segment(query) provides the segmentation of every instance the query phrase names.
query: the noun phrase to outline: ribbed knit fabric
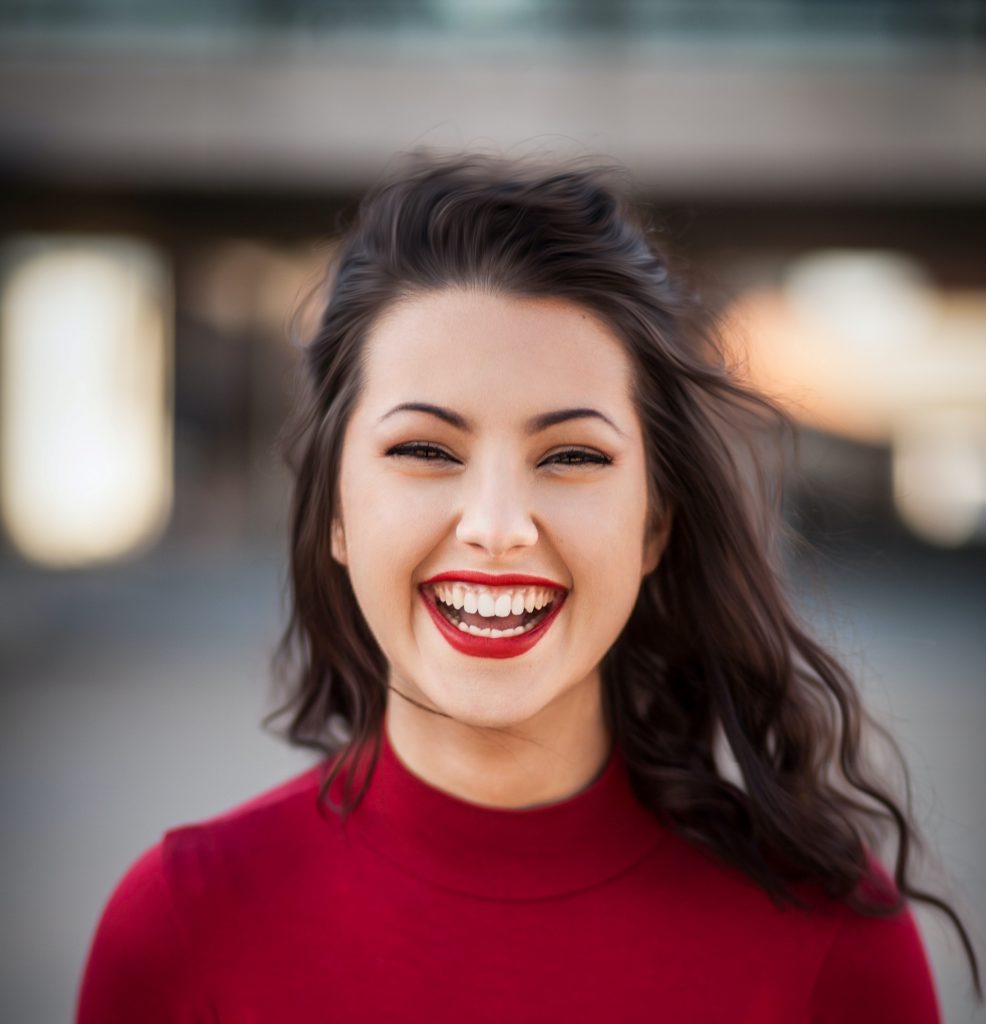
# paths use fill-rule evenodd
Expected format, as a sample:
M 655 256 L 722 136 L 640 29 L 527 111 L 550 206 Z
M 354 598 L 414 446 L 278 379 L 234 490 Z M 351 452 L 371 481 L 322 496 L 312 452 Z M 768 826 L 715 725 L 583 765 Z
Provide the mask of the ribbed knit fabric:
M 815 895 L 811 911 L 777 907 L 750 881 L 674 836 L 636 801 L 618 749 L 594 783 L 568 800 L 527 810 L 490 809 L 462 801 L 418 779 L 398 758 L 384 736 L 380 759 L 363 803 L 343 826 L 333 813 L 317 811 L 321 765 L 215 819 L 170 831 L 131 867 L 110 898 L 95 934 L 79 992 L 77 1024 L 224 1022 L 259 1024 L 323 1022 L 583 1022 L 790 1022 L 930 1024 L 940 1019 L 926 956 L 910 912 L 888 919 L 864 917 Z

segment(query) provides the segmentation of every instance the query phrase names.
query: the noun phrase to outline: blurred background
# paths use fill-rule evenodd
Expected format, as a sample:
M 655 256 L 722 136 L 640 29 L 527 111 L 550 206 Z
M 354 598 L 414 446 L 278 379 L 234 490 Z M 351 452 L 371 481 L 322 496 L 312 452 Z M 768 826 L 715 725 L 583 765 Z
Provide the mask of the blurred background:
M 259 727 L 273 703 L 268 662 L 283 623 L 289 479 L 275 452 L 300 351 L 288 317 L 323 268 L 338 221 L 399 150 L 420 144 L 511 153 L 604 154 L 623 162 L 671 241 L 698 271 L 751 378 L 785 404 L 802 426 L 800 452 L 786 466 L 786 516 L 810 543 L 789 553 L 793 585 L 816 631 L 856 672 L 872 710 L 893 729 L 912 768 L 916 814 L 930 840 L 929 880 L 955 901 L 986 957 L 986 259 L 986 6 L 982 0 L 286 0 L 145 0 L 0 0 L 0 671 L 0 797 L 3 816 L 0 1018 L 42 1024 L 70 1019 L 90 935 L 109 892 L 127 866 L 168 827 L 217 813 L 311 764 Z M 917 911 L 948 1021 L 986 1020 L 974 1003 L 958 940 L 938 915 Z

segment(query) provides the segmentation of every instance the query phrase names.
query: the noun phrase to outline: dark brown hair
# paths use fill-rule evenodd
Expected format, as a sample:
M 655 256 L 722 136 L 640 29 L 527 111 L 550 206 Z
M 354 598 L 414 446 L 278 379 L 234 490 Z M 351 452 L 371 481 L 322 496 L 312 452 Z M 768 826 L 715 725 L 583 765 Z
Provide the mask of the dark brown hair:
M 387 663 L 357 605 L 346 570 L 330 557 L 330 524 L 335 519 L 343 433 L 362 385 L 362 350 L 369 329 L 382 312 L 406 295 L 450 287 L 478 287 L 505 295 L 565 298 L 595 313 L 623 342 L 635 368 L 635 402 L 645 441 L 653 522 L 670 510 L 673 525 L 660 565 L 644 579 L 632 615 L 601 665 L 605 714 L 639 800 L 681 835 L 744 872 L 777 900 L 799 901 L 792 884 L 811 880 L 866 914 L 893 914 L 911 897 L 946 913 L 959 931 L 980 997 L 978 962 L 963 924 L 946 901 L 912 885 L 910 859 L 917 837 L 907 797 L 900 803 L 863 756 L 863 728 L 894 741 L 868 716 L 846 671 L 798 624 L 775 567 L 767 503 L 754 500 L 766 486 L 747 425 L 783 419 L 770 403 L 743 385 L 726 363 L 712 317 L 631 199 L 624 175 L 610 164 L 552 164 L 471 154 L 445 156 L 419 150 L 400 159 L 392 173 L 365 197 L 333 256 L 320 321 L 305 350 L 303 390 L 283 445 L 295 478 L 290 555 L 291 617 L 274 659 L 275 671 L 289 689 L 285 703 L 266 720 L 290 713 L 288 740 L 335 755 L 321 795 L 346 764 L 369 762 L 359 794 L 352 793 L 353 772 L 346 772 L 342 815 L 359 803 L 376 762 L 387 695 Z M 876 900 L 862 895 L 872 867 L 867 850 L 888 832 L 896 834 L 895 892 Z M 721 762 L 723 740 L 734 761 L 733 779 Z

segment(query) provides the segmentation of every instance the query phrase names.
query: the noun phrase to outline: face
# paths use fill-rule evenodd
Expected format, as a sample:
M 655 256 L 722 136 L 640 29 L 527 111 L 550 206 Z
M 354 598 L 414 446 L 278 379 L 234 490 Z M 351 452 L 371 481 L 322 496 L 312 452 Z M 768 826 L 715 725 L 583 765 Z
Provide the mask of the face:
M 340 478 L 340 516 L 332 531 L 332 556 L 346 566 L 361 610 L 390 665 L 390 684 L 406 695 L 465 724 L 504 728 L 556 716 L 600 686 L 599 663 L 628 620 L 644 575 L 656 566 L 664 540 L 663 529 L 650 529 L 643 438 L 631 397 L 632 366 L 619 340 L 587 310 L 560 299 L 503 297 L 471 290 L 444 290 L 405 299 L 379 320 L 366 341 L 365 384 L 345 433 Z M 592 414 L 537 420 L 566 410 L 594 410 Z M 438 412 L 397 408 L 408 403 L 429 405 Z

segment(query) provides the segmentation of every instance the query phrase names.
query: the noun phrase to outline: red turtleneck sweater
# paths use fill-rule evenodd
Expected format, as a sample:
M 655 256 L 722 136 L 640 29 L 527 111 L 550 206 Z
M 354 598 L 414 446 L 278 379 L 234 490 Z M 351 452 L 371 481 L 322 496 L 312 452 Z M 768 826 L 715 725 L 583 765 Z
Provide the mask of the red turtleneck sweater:
M 399 761 L 385 737 L 379 763 L 364 801 L 343 827 L 332 812 L 317 813 L 318 766 L 216 819 L 170 831 L 132 866 L 109 900 L 93 940 L 79 995 L 78 1024 L 381 1022 L 625 1021 L 874 1024 L 930 1024 L 940 1019 L 928 963 L 910 912 L 890 919 L 867 918 L 819 897 L 812 911 L 776 907 L 758 887 L 666 831 L 635 799 L 617 749 L 593 785 L 563 802 L 526 810 L 491 809 L 459 800 L 418 779 Z

